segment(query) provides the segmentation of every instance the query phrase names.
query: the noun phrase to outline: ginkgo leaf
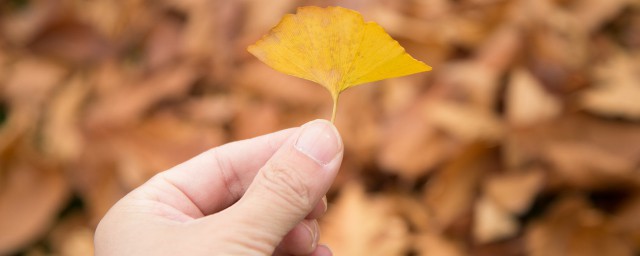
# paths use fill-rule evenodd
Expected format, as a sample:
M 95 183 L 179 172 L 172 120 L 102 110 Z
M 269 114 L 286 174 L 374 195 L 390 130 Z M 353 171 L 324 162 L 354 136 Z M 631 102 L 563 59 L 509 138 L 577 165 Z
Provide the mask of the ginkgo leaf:
M 348 88 L 365 83 L 423 72 L 431 70 L 431 67 L 413 58 L 377 24 L 373 22 L 365 23 L 361 15 L 355 11 L 340 7 L 300 7 L 295 15 L 291 14 L 286 14 L 277 26 L 255 44 L 248 47 L 248 51 L 265 63 L 278 71 L 315 82 L 325 87 L 331 93 L 334 103 L 332 118 L 333 123 L 338 98 L 340 93 Z

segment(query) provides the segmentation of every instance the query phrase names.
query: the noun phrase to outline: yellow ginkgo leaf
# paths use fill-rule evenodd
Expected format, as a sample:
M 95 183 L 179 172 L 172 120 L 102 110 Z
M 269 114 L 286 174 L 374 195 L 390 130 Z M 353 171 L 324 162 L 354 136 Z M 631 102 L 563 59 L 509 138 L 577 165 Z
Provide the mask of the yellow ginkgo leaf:
M 276 70 L 291 75 L 316 82 L 328 89 L 332 96 L 334 105 L 331 121 L 334 121 L 336 108 L 339 94 L 347 88 L 361 84 L 389 78 L 403 76 L 431 70 L 431 67 L 413 58 L 377 24 L 373 22 L 365 23 L 361 15 L 355 11 L 340 7 L 300 7 L 296 15 L 286 14 L 277 26 L 255 44 L 248 47 L 248 51 L 262 61 Z

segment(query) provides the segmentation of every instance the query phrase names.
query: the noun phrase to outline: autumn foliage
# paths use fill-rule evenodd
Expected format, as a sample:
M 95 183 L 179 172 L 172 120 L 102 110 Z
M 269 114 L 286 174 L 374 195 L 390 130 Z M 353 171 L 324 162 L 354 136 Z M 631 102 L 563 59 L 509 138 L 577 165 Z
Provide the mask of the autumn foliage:
M 378 81 L 342 92 L 335 122 L 344 140 L 345 154 L 343 166 L 329 194 L 329 211 L 321 220 L 321 242 L 329 244 L 336 255 L 525 255 L 542 256 L 637 255 L 640 251 L 640 3 L 633 0 L 366 0 L 317 1 L 129 0 L 10 0 L 0 2 L 0 255 L 91 255 L 94 226 L 114 202 L 151 176 L 216 145 L 303 124 L 309 120 L 331 117 L 332 102 L 325 89 L 309 81 L 276 72 L 245 50 L 264 35 L 287 14 L 294 14 L 299 6 L 341 6 L 361 12 L 365 21 L 375 21 L 411 55 L 433 67 L 431 72 Z
M 431 67 L 413 58 L 375 22 L 369 22 L 365 23 L 360 13 L 343 7 L 330 7 L 324 8 L 312 6 L 298 8 L 297 13 L 285 15 L 278 25 L 256 43 L 248 47 L 248 51 L 266 64 L 281 72 L 318 83 L 324 87 L 330 92 L 333 102 L 331 121 L 335 121 L 338 100 L 341 92 L 351 87 L 367 83 L 429 71 Z

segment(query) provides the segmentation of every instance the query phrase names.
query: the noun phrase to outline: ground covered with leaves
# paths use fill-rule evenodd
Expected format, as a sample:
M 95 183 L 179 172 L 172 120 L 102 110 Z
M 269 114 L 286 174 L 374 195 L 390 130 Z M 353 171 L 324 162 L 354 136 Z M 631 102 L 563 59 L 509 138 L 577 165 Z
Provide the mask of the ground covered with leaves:
M 322 243 L 328 243 L 336 255 L 542 255 L 638 255 L 640 251 L 640 10 L 640 2 L 632 0 L 376 0 L 318 1 L 126 0 L 9 0 L 0 2 L 0 255 L 20 253 L 27 255 L 91 255 L 93 229 L 107 209 L 123 195 L 157 173 L 214 146 L 299 125 L 317 118 L 330 118 L 332 104 L 330 95 L 319 85 L 275 72 L 245 51 L 285 15 L 304 5 L 338 5 L 357 10 L 386 29 L 411 55 L 433 67 L 434 71 L 357 87 L 342 93 L 336 123 L 345 143 L 345 160 L 329 196 L 329 212 L 321 221 Z

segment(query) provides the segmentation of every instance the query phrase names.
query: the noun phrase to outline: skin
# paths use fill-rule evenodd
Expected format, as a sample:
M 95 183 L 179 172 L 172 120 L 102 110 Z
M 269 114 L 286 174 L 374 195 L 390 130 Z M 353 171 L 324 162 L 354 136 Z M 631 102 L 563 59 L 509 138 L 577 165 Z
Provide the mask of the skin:
M 332 255 L 328 247 L 318 244 L 319 234 L 317 219 L 323 215 L 327 207 L 325 195 L 334 179 L 342 161 L 343 149 L 341 138 L 333 125 L 325 120 L 316 120 L 297 128 L 293 128 L 247 140 L 230 143 L 207 151 L 173 168 L 158 174 L 123 198 L 112 207 L 98 225 L 95 236 L 95 250 L 97 256 L 114 255 Z

